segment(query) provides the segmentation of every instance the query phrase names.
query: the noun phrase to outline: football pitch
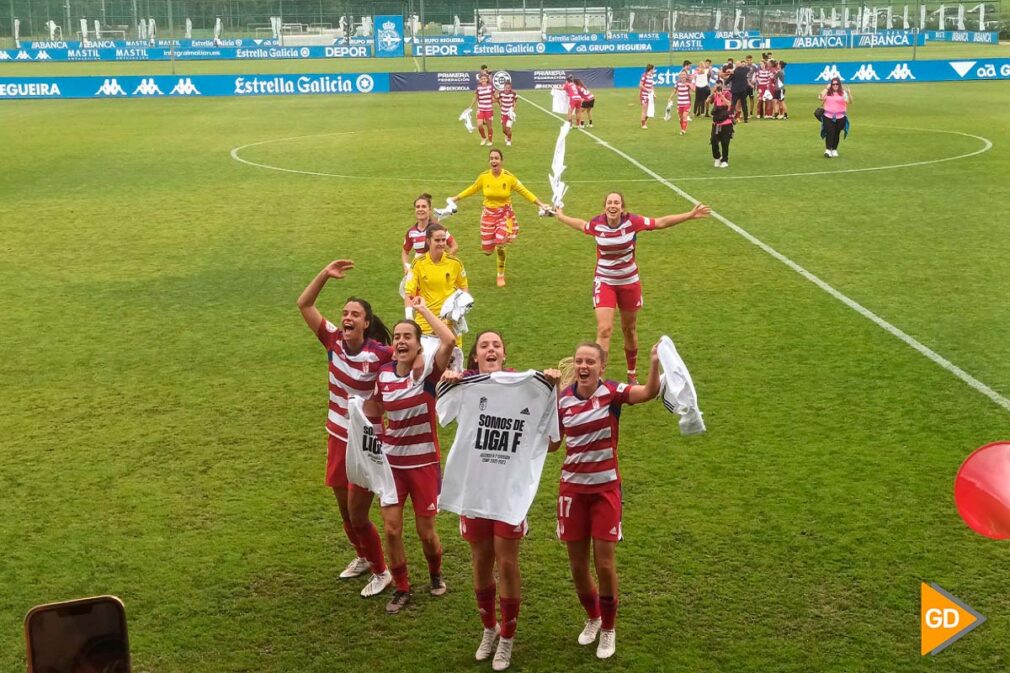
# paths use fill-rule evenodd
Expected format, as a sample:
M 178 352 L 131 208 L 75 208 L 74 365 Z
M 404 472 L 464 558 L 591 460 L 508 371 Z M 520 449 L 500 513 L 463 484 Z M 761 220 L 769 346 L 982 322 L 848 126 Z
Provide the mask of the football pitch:
M 624 410 L 620 445 L 626 539 L 616 552 L 621 583 L 617 656 L 606 663 L 575 643 L 584 618 L 554 526 L 561 455 L 549 455 L 522 551 L 523 600 L 511 670 L 525 672 L 586 670 L 726 672 L 997 671 L 1008 667 L 1010 547 L 973 534 L 955 512 L 952 480 L 963 458 L 980 445 L 1008 437 L 1010 384 L 1010 152 L 1010 87 L 1005 83 L 855 85 L 851 132 L 836 159 L 825 159 L 813 112 L 818 88 L 789 86 L 790 120 L 738 124 L 728 170 L 713 169 L 706 120 L 694 120 L 686 137 L 658 117 L 639 130 L 636 91 L 598 90 L 594 130 L 568 135 L 566 213 L 585 218 L 598 214 L 607 191 L 622 191 L 630 211 L 655 216 L 689 210 L 692 199 L 711 205 L 715 216 L 638 237 L 645 302 L 639 324 L 642 354 L 664 333 L 676 342 L 695 379 L 709 432 L 685 439 L 659 402 Z M 3 102 L 0 106 L 3 318 L 0 322 L 0 549 L 0 671 L 24 670 L 21 619 L 34 603 L 111 592 L 126 602 L 135 668 L 138 673 L 398 671 L 484 671 L 472 656 L 482 632 L 470 583 L 469 552 L 452 513 L 438 516 L 449 593 L 436 599 L 425 592 L 426 568 L 409 512 L 404 530 L 416 598 L 403 615 L 386 617 L 383 599 L 360 599 L 361 580 L 339 581 L 336 574 L 352 558 L 332 495 L 324 485 L 326 354 L 302 322 L 294 300 L 319 269 L 337 257 L 356 261 L 348 280 L 329 283 L 319 302 L 325 316 L 336 317 L 347 295 L 365 296 L 389 324 L 399 315 L 400 246 L 417 194 L 430 191 L 439 206 L 487 167 L 487 150 L 455 120 L 471 93 L 284 98 Z M 479 254 L 479 200 L 471 197 L 446 224 L 457 238 L 476 302 L 469 325 L 502 330 L 513 368 L 549 368 L 596 334 L 591 302 L 594 242 L 516 200 L 522 233 L 509 254 L 507 288 L 495 287 L 493 258 Z M 545 92 L 522 92 L 513 146 L 504 149 L 505 165 L 543 200 L 558 125 Z M 989 618 L 986 624 L 936 657 L 919 657 L 919 584 L 936 582 Z M 615 332 L 610 376 L 622 376 L 621 337 Z M 442 432 L 443 461 L 453 434 Z

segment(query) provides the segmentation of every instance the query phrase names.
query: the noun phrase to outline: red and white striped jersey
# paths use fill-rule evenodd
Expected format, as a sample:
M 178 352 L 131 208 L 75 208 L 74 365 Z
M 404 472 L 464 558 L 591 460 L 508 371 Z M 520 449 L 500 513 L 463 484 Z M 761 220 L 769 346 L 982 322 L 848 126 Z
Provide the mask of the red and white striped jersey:
M 568 82 L 564 83 L 563 88 L 570 100 L 577 99 L 581 99 L 581 97 L 577 85 L 573 82 Z
M 317 333 L 317 337 L 327 350 L 329 401 L 326 428 L 327 432 L 346 446 L 348 422 L 348 397 L 355 396 L 365 398 L 371 397 L 380 368 L 391 360 L 391 348 L 368 338 L 359 352 L 354 354 L 348 353 L 343 341 L 343 330 L 324 318 Z
M 426 235 L 425 229 L 419 229 L 415 223 L 406 231 L 403 244 L 403 250 L 409 252 L 412 250 L 416 256 L 420 256 L 425 253 Z M 452 236 L 447 230 L 447 242 L 450 246 L 455 242 Z
M 575 385 L 570 386 L 561 393 L 558 400 L 559 420 L 566 444 L 566 454 L 562 468 L 560 488 L 560 494 L 603 492 L 619 488 L 621 484 L 617 458 L 619 431 L 620 405 L 629 404 L 630 385 L 610 380 L 600 381 L 596 390 L 587 400 L 577 396 Z
M 595 97 L 589 89 L 584 86 L 577 86 L 577 89 L 582 100 L 588 101 L 592 101 Z
M 652 94 L 654 87 L 654 71 L 650 71 L 643 74 L 640 80 L 640 91 L 642 95 Z
M 682 82 L 678 81 L 676 85 L 677 103 L 678 107 L 690 106 L 691 102 L 690 94 L 691 90 L 691 85 L 687 82 Z
M 608 226 L 605 214 L 598 215 L 585 224 L 583 232 L 595 238 L 597 247 L 597 260 L 595 277 L 598 281 L 613 286 L 632 284 L 639 281 L 638 268 L 635 259 L 635 251 L 637 232 L 655 229 L 656 220 L 635 214 L 625 213 L 617 227 Z
M 399 376 L 395 370 L 396 362 L 391 362 L 382 367 L 375 385 L 376 401 L 380 403 L 386 415 L 386 425 L 382 439 L 390 467 L 404 469 L 440 463 L 440 452 L 436 430 L 435 397 L 436 385 L 443 372 L 434 365 L 434 352 L 426 358 L 425 367 L 419 379 L 415 380 L 411 371 L 405 376 Z
M 514 90 L 510 91 L 503 91 L 499 92 L 498 97 L 499 104 L 502 115 L 509 114 L 514 107 L 517 96 L 516 92 Z
M 762 69 L 756 74 L 755 79 L 757 86 L 761 88 L 767 88 L 772 82 L 775 74 L 769 69 Z
M 485 85 L 477 85 L 476 92 L 478 107 L 478 111 L 493 111 L 494 88 L 492 84 Z

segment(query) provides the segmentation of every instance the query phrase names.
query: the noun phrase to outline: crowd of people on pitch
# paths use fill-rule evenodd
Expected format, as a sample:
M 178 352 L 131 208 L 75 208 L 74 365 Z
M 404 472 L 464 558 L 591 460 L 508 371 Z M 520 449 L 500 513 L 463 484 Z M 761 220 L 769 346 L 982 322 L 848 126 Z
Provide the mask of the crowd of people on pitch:
M 712 119 L 710 139 L 715 168 L 728 168 L 730 142 L 734 134 L 733 127 L 740 122 L 747 124 L 752 119 L 788 120 L 789 116 L 786 100 L 786 62 L 774 59 L 771 52 L 765 52 L 757 63 L 751 54 L 738 62 L 731 57 L 724 64 L 716 65 L 709 59 L 696 63 L 684 59 L 665 109 L 664 120 L 671 121 L 675 106 L 680 127 L 680 135 L 687 135 L 689 123 L 696 118 L 707 117 Z M 821 124 L 821 136 L 825 141 L 825 158 L 838 157 L 837 147 L 841 134 L 848 132 L 847 108 L 852 99 L 851 93 L 836 75 L 819 95 L 823 106 L 815 113 Z M 641 107 L 641 128 L 646 129 L 655 109 L 655 66 L 649 63 L 639 81 L 639 99 Z

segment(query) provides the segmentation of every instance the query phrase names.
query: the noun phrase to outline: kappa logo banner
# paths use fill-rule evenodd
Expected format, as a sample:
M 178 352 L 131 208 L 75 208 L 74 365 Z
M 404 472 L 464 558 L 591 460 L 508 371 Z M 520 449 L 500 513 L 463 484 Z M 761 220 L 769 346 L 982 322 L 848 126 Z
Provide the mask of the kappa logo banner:
M 859 69 L 851 78 L 854 81 L 864 81 L 879 80 L 880 78 L 875 71 L 872 64 L 864 64 Z
M 930 585 L 921 582 L 920 589 L 921 600 L 920 615 L 920 627 L 921 655 L 935 655 L 986 621 L 984 616 L 934 583 Z
M 901 63 L 896 65 L 892 71 L 888 74 L 887 79 L 902 80 L 914 80 L 916 79 L 909 68 L 908 63 Z

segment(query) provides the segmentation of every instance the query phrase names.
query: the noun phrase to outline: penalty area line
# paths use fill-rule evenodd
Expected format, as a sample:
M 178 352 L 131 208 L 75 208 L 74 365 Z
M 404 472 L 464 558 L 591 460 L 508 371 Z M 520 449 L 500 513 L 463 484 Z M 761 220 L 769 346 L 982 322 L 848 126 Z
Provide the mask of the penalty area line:
M 899 328 L 885 320 L 773 248 L 713 209 L 711 216 L 736 233 L 828 294 L 920 353 L 1004 409 L 1010 412 L 1010 400 Z M 600 145 L 621 157 L 652 178 L 695 206 L 699 201 L 631 156 L 583 128 L 583 133 Z M 550 116 L 562 121 L 566 120 L 520 94 L 521 99 Z

